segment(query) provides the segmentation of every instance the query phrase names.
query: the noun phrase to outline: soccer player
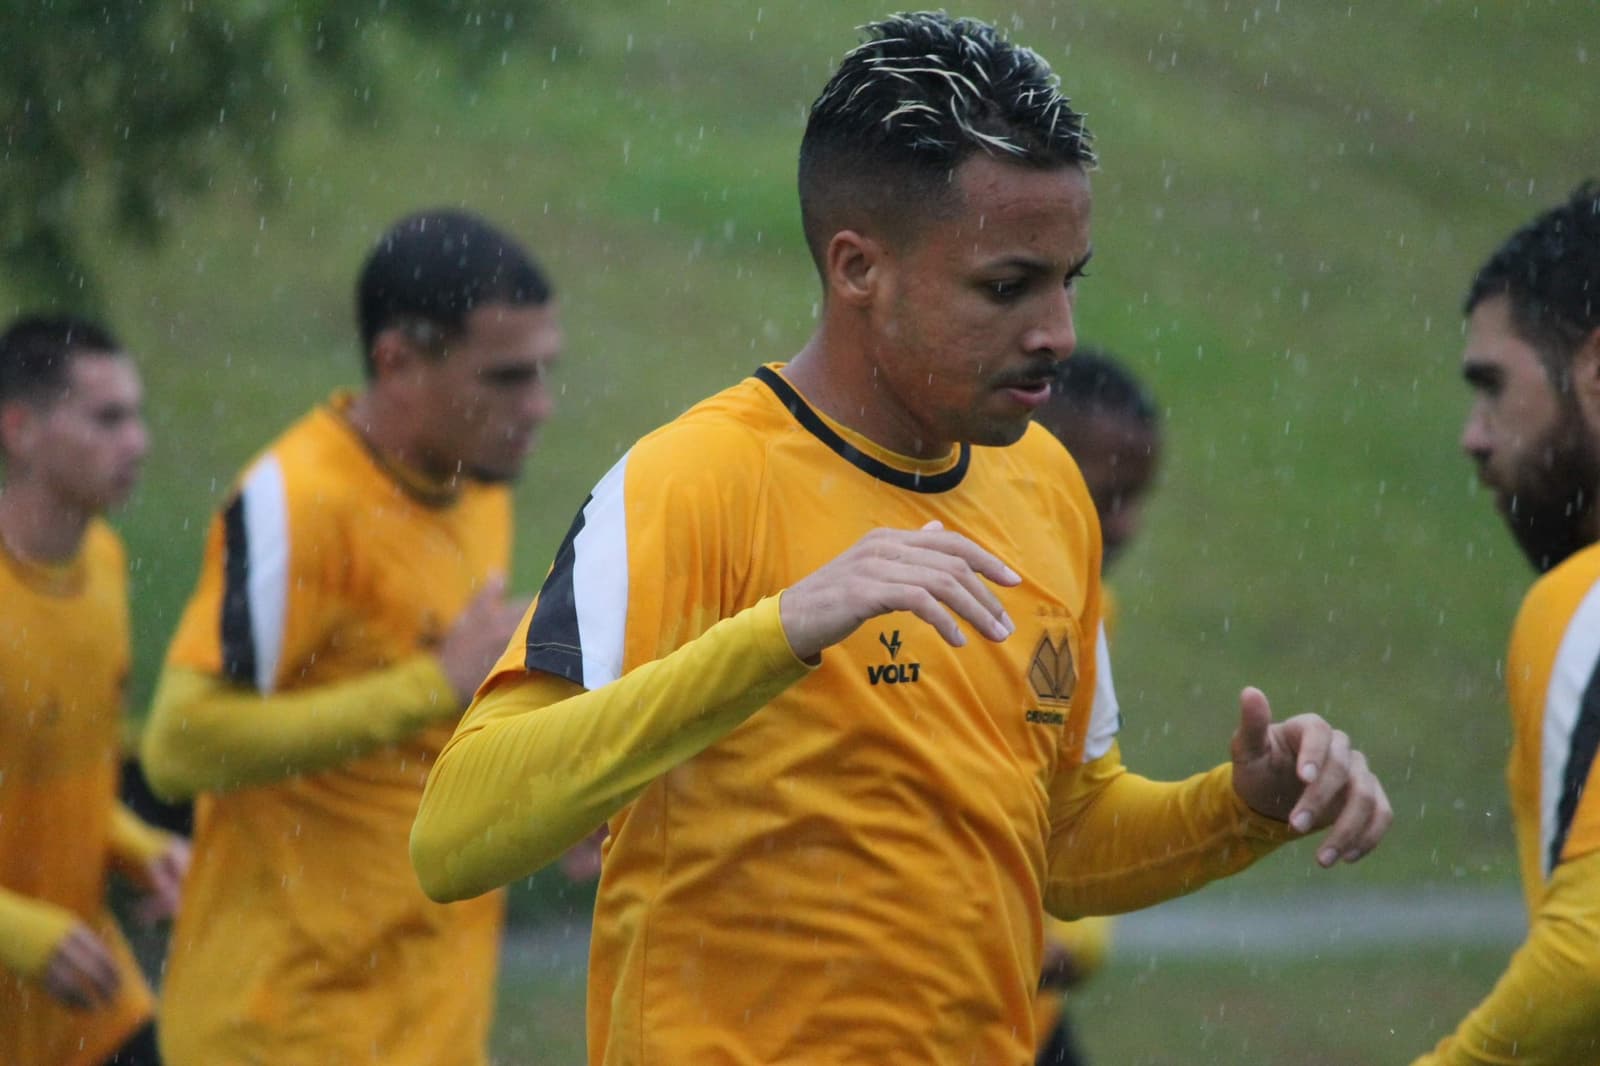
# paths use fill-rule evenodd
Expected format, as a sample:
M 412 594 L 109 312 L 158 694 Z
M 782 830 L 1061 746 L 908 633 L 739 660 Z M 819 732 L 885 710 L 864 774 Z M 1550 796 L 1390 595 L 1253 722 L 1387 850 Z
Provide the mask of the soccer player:
M 174 910 L 189 851 L 184 840 L 153 830 L 116 803 L 121 721 L 130 654 L 125 557 L 120 540 L 100 516 L 132 492 L 147 447 L 138 370 L 118 342 L 100 326 L 71 316 L 18 318 L 0 338 L 0 457 L 6 473 L 0 499 L 0 908 L 0 1063 L 4 1066 L 80 1066 L 155 1063 L 151 994 L 106 904 L 107 877 L 114 868 L 148 893 L 146 913 L 166 917 Z
M 1477 273 L 1466 298 L 1467 333 L 1462 370 L 1474 397 L 1460 441 L 1524 553 L 1540 576 L 1526 595 L 1512 630 L 1505 668 L 1513 735 L 1507 779 L 1529 919 L 1529 934 L 1491 993 L 1417 1066 L 1455 1066 L 1513 1062 L 1530 1066 L 1600 1062 L 1600 788 L 1595 788 L 1595 754 L 1600 745 L 1600 479 L 1600 183 L 1590 182 L 1508 238 Z
M 588 1046 L 595 1063 L 1028 1063 L 1044 908 L 1064 917 L 1144 906 L 1243 867 L 1287 837 L 1332 822 L 1324 864 L 1370 852 L 1390 817 L 1381 789 L 1345 736 L 1313 716 L 1274 725 L 1264 696 L 1247 691 L 1231 763 L 1174 786 L 1125 774 L 1116 751 L 1117 708 L 1100 631 L 1100 540 L 1092 503 L 1065 449 L 1030 421 L 1073 343 L 1072 303 L 1090 251 L 1087 135 L 1042 60 L 978 22 L 917 13 L 875 23 L 813 104 L 800 152 L 801 217 L 825 290 L 819 329 L 788 365 L 768 365 L 637 443 L 597 484 L 564 542 L 526 626 L 496 666 L 432 773 L 411 840 L 414 864 L 432 897 L 467 898 L 525 874 L 610 818 L 591 953 Z
M 173 1066 L 231 1063 L 471 1066 L 484 1063 L 503 906 L 499 894 L 447 908 L 425 899 L 407 860 L 406 840 L 429 766 L 523 610 L 503 593 L 510 548 L 510 482 L 517 477 L 554 400 L 546 378 L 563 342 L 550 285 L 527 251 L 481 218 L 453 210 L 404 218 L 381 237 L 361 271 L 356 294 L 367 381 L 359 393 L 338 392 L 286 431 L 247 467 L 210 529 L 199 583 L 173 639 L 142 748 L 151 784 L 170 799 L 197 794 L 194 866 L 185 908 L 174 929 L 163 988 L 162 1052 Z
M 1101 568 L 1103 574 L 1137 534 L 1142 524 L 1144 502 L 1161 462 L 1162 438 L 1158 411 L 1143 385 L 1125 366 L 1101 351 L 1078 348 L 1069 360 L 1058 365 L 1049 400 L 1037 412 L 1034 419 L 1065 445 L 1077 464 L 1101 526 L 1103 547 Z M 1078 1066 L 1085 1061 L 1064 1008 L 1064 992 L 1081 984 L 1102 965 L 1110 943 L 1111 918 L 1095 915 L 1067 923 L 1047 916 L 1039 994 L 1035 1003 L 1036 1063 L 1040 1066 Z M 1101 614 L 1109 642 L 1115 635 L 1117 613 L 1111 587 L 1102 585 Z

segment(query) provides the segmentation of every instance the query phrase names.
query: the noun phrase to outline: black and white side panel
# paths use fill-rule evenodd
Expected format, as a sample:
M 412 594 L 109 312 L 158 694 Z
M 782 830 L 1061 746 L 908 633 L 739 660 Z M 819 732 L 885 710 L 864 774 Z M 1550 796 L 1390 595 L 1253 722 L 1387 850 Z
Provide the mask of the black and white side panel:
M 282 469 L 274 456 L 268 454 L 249 470 L 240 490 L 223 514 L 225 539 L 224 588 L 221 623 L 222 669 L 227 679 L 252 686 L 264 694 L 273 690 L 282 651 L 287 608 L 289 556 L 288 512 Z
M 1541 751 L 1540 826 L 1544 875 L 1548 878 L 1558 864 L 1600 744 L 1600 583 L 1591 588 L 1568 624 L 1556 656 L 1546 693 Z
M 596 485 L 569 529 L 540 594 L 527 634 L 526 668 L 564 677 L 592 691 L 617 679 L 622 674 L 629 591 L 628 542 L 624 489 L 628 457 L 626 453 Z
M 1086 763 L 1107 754 L 1116 739 L 1121 726 L 1120 709 L 1114 689 L 1108 640 L 1103 622 L 1096 636 L 1096 685 L 1085 746 L 1084 756 Z

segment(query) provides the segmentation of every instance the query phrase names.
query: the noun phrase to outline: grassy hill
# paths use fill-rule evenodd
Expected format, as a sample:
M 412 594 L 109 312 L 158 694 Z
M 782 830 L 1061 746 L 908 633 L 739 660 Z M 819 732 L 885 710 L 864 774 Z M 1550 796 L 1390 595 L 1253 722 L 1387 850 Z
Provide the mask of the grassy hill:
M 1400 817 L 1383 853 L 1337 878 L 1357 883 L 1511 878 L 1501 779 L 1506 737 L 1498 674 L 1509 617 L 1529 576 L 1454 444 L 1466 399 L 1455 370 L 1461 342 L 1459 300 L 1471 272 L 1503 234 L 1600 167 L 1593 138 L 1600 69 L 1600 17 L 1586 4 L 1128 2 L 1114 4 L 970 3 L 1050 58 L 1098 135 L 1094 270 L 1080 297 L 1081 336 L 1119 352 L 1151 380 L 1168 415 L 1170 458 L 1146 537 L 1114 574 L 1126 614 L 1117 649 L 1128 761 L 1159 776 L 1187 773 L 1223 756 L 1242 683 L 1262 684 L 1279 710 L 1316 709 L 1350 728 L 1386 778 Z M 350 289 L 364 249 L 390 219 L 419 205 L 466 204 L 526 236 L 556 276 L 570 333 L 561 407 L 520 491 L 516 580 L 533 588 L 583 492 L 635 437 L 763 361 L 788 357 L 810 332 L 818 291 L 799 234 L 792 165 L 805 108 L 859 25 L 884 9 L 857 2 L 756 5 L 637 1 L 569 6 L 559 35 L 466 86 L 398 43 L 385 70 L 394 86 L 382 111 L 329 99 L 293 126 L 282 196 L 259 202 L 243 169 L 198 203 L 175 206 L 173 239 L 156 255 L 107 246 L 99 256 L 115 324 L 144 361 L 156 444 L 144 490 L 122 518 L 133 560 L 140 699 L 194 577 L 203 522 L 248 454 L 333 386 L 358 382 Z M 1265 890 L 1315 876 L 1307 849 L 1246 876 Z

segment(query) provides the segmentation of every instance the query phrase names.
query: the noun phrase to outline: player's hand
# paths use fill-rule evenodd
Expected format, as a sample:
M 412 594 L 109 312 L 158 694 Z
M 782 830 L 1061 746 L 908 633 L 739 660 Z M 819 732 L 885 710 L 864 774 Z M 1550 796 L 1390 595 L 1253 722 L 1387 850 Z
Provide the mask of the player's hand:
M 505 578 L 493 573 L 463 610 L 439 646 L 438 658 L 457 695 L 461 708 L 467 705 L 493 665 L 502 653 L 531 601 L 525 598 L 507 600 Z
M 136 916 L 147 926 L 176 917 L 181 900 L 182 885 L 190 864 L 190 844 L 184 837 L 172 837 L 167 847 L 145 867 L 146 891 L 136 908 Z
M 868 619 L 891 612 L 909 611 L 930 624 L 950 645 L 961 646 L 967 641 L 957 622 L 958 616 L 991 641 L 1005 640 L 1016 628 L 988 584 L 1015 586 L 1021 578 L 996 557 L 963 535 L 946 531 L 935 521 L 918 530 L 880 529 L 872 531 L 846 551 L 784 592 L 780 602 L 780 618 L 791 648 L 801 660 L 814 661 L 824 649 L 846 638 Z
M 1332 825 L 1317 854 L 1317 862 L 1326 868 L 1341 860 L 1355 862 L 1375 848 L 1393 820 L 1392 808 L 1378 779 L 1369 769 L 1364 755 L 1351 747 L 1348 736 L 1315 714 L 1305 714 L 1273 724 L 1270 707 L 1262 691 L 1251 687 L 1242 692 L 1240 723 L 1231 743 L 1235 791 L 1246 804 L 1262 815 L 1286 821 L 1302 834 Z
M 102 940 L 85 925 L 79 923 L 73 927 L 58 945 L 47 962 L 40 979 L 48 994 L 70 1007 L 82 1010 L 92 1010 L 106 1006 L 113 1000 L 120 986 L 120 979 L 113 956 Z

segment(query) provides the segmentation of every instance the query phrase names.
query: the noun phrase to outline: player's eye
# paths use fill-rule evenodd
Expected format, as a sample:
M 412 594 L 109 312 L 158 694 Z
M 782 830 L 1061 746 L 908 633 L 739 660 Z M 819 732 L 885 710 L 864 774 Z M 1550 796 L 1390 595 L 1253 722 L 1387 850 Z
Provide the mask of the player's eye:
M 995 301 L 1003 303 L 1014 301 L 1022 295 L 1026 288 L 1026 282 L 1019 279 L 1007 279 L 985 283 L 989 294 Z

